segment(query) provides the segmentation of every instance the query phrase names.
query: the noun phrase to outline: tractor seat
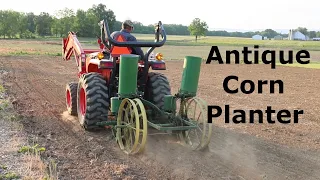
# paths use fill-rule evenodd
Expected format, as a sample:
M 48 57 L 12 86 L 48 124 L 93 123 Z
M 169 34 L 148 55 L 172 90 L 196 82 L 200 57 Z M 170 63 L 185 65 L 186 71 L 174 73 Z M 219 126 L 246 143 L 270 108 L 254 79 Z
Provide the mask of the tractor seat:
M 112 57 L 116 57 L 117 58 L 121 56 L 119 55 L 126 54 L 130 54 L 132 53 L 132 49 L 130 47 L 126 47 L 112 46 L 110 52 L 110 53 Z M 126 41 L 123 35 L 119 34 L 120 35 L 117 35 L 115 40 L 119 42 L 126 42 Z

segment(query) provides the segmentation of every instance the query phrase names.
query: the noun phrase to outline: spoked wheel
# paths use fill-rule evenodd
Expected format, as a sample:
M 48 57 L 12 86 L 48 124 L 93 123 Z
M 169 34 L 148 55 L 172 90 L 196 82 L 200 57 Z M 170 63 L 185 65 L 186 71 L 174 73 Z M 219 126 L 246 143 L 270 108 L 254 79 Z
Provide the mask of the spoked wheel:
M 143 103 L 138 99 L 124 99 L 120 105 L 118 113 L 117 122 L 117 130 L 116 135 L 117 141 L 122 151 L 123 151 L 127 154 L 134 154 L 139 153 L 143 151 L 146 143 L 147 135 L 147 118 L 145 109 Z
M 194 97 L 195 98 L 186 99 L 183 103 L 179 110 L 181 110 L 180 115 L 183 119 L 187 120 L 196 126 L 198 127 L 196 128 L 180 132 L 179 136 L 181 140 L 184 144 L 189 146 L 194 150 L 201 150 L 207 147 L 210 142 L 212 134 L 212 124 L 207 122 L 207 105 L 202 99 Z

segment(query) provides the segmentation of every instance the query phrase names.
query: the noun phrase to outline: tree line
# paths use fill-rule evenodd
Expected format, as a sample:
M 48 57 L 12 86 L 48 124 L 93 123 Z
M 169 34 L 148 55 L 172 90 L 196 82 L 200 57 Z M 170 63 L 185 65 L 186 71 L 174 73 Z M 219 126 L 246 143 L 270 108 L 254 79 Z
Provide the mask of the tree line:
M 32 38 L 49 36 L 54 37 L 65 37 L 69 31 L 77 32 L 77 35 L 83 37 L 95 37 L 100 35 L 100 28 L 98 22 L 103 19 L 107 19 L 108 20 L 111 31 L 120 30 L 121 26 L 121 21 L 116 20 L 116 16 L 112 10 L 107 9 L 106 5 L 100 3 L 86 10 L 79 9 L 76 11 L 66 8 L 58 11 L 52 15 L 46 12 L 42 12 L 38 15 L 36 15 L 32 12 L 26 13 L 19 12 L 12 10 L 0 10 L 0 37 L 5 38 Z M 272 38 L 280 33 L 278 33 L 270 28 L 263 31 L 249 32 L 238 32 L 216 31 L 212 31 L 208 30 L 208 27 L 205 22 L 201 22 L 197 17 L 188 26 L 180 24 L 164 24 L 164 27 L 168 35 L 195 35 L 197 39 L 200 36 L 215 36 L 238 37 L 251 37 L 256 34 L 258 34 Z M 154 34 L 154 28 L 153 24 L 145 25 L 137 21 L 133 21 L 134 25 L 134 32 L 144 34 Z M 299 27 L 302 33 L 306 33 L 311 38 L 316 37 L 320 37 L 320 32 L 309 31 L 305 28 Z M 285 36 L 288 34 L 281 34 Z

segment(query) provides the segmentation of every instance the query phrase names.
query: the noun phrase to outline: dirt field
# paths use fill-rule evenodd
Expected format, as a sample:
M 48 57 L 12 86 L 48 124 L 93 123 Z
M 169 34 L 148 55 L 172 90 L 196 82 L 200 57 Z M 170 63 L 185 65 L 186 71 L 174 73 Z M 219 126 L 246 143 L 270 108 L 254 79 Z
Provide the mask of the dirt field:
M 279 67 L 275 70 L 271 70 L 270 66 L 258 65 L 231 65 L 203 64 L 200 78 L 198 95 L 207 101 L 209 105 L 230 105 L 232 109 L 266 109 L 266 106 L 272 106 L 275 110 L 286 109 L 303 109 L 305 113 L 301 118 L 298 124 L 283 125 L 279 124 L 247 124 L 241 125 L 225 124 L 223 114 L 220 121 L 215 121 L 214 134 L 208 151 L 202 152 L 193 152 L 183 147 L 166 135 L 148 136 L 147 148 L 145 153 L 134 157 L 127 157 L 118 149 L 117 145 L 108 130 L 101 132 L 85 132 L 80 128 L 76 119 L 67 115 L 65 111 L 65 84 L 77 80 L 75 61 L 65 62 L 60 58 L 47 56 L 21 57 L 12 57 L 0 56 L 0 68 L 9 72 L 5 80 L 5 86 L 14 98 L 13 103 L 17 111 L 27 119 L 23 121 L 24 128 L 30 136 L 37 136 L 41 144 L 46 147 L 45 155 L 57 159 L 60 179 L 205 179 L 320 179 L 320 127 L 320 96 L 319 92 L 320 86 L 320 70 L 284 67 Z M 284 83 L 284 94 L 269 94 L 267 86 L 263 94 L 254 93 L 250 95 L 239 94 L 233 95 L 227 94 L 222 88 L 223 79 L 229 75 L 239 75 L 239 80 L 250 79 L 254 81 L 260 79 L 272 80 L 281 79 Z M 182 65 L 181 61 L 171 61 L 167 63 L 168 70 L 162 72 L 169 77 L 172 88 L 172 94 L 176 92 L 180 84 Z

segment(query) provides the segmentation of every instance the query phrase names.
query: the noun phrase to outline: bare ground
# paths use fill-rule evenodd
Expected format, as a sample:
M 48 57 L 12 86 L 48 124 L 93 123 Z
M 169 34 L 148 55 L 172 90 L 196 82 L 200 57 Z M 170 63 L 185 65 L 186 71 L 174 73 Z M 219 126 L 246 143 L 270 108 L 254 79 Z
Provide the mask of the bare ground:
M 4 109 L 0 109 L 0 142 L 1 146 L 0 157 L 0 180 L 4 177 L 9 173 L 17 175 L 25 174 L 25 162 L 23 157 L 19 155 L 18 151 L 21 145 L 23 145 L 25 141 L 25 137 L 23 133 L 24 132 L 19 131 L 21 130 L 21 126 L 17 123 L 11 120 L 15 118 L 10 115 L 13 115 L 7 112 L 4 112 Z M 2 102 L 0 97 L 0 105 L 3 105 L 3 100 Z
M 65 111 L 64 89 L 66 83 L 77 80 L 75 62 L 64 62 L 59 58 L 43 56 L 29 57 L 9 57 L 1 56 L 0 61 L 0 68 L 9 72 L 5 79 L 5 86 L 8 90 L 10 95 L 15 98 L 13 104 L 17 112 L 24 116 L 23 125 L 24 131 L 30 135 L 39 137 L 39 143 L 46 147 L 46 156 L 57 160 L 60 179 L 320 179 L 319 131 L 319 112 L 320 96 L 318 92 L 320 71 L 311 69 L 280 67 L 276 70 L 270 70 L 270 66 L 220 65 L 213 64 L 202 66 L 198 95 L 210 104 L 222 106 L 228 104 L 233 108 L 241 109 L 264 108 L 269 104 L 276 109 L 293 109 L 300 108 L 306 111 L 298 124 L 281 125 L 277 124 L 269 125 L 265 124 L 251 125 L 247 124 L 241 125 L 225 124 L 223 118 L 215 122 L 214 132 L 209 150 L 202 152 L 194 152 L 178 144 L 175 139 L 165 135 L 156 136 L 149 134 L 145 153 L 134 157 L 125 156 L 120 150 L 108 130 L 100 132 L 85 132 L 80 128 L 76 119 L 67 115 Z M 240 79 L 269 79 L 282 79 L 285 84 L 285 93 L 271 95 L 267 93 L 246 95 L 229 95 L 222 89 L 222 82 L 225 77 L 232 74 L 238 75 Z M 169 77 L 173 93 L 177 91 L 181 78 L 182 62 L 167 62 L 168 70 L 163 72 Z

